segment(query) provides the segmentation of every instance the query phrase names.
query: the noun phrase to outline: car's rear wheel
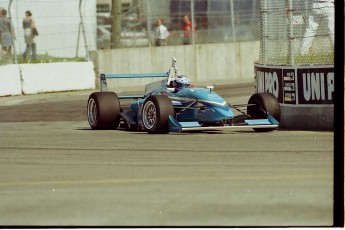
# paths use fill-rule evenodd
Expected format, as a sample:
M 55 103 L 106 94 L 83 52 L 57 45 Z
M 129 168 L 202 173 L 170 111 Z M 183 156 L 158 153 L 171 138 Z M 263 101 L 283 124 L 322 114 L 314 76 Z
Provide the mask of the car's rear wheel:
M 145 102 L 143 106 L 142 113 L 142 122 L 145 129 L 148 133 L 155 134 L 164 134 L 169 133 L 169 116 L 174 114 L 174 109 L 171 101 L 168 97 L 161 95 L 154 95 L 148 97 Z
M 263 119 L 267 118 L 267 114 L 269 114 L 274 117 L 277 121 L 280 121 L 281 114 L 280 107 L 279 103 L 277 99 L 273 94 L 269 93 L 256 93 L 251 96 L 248 102 L 248 104 L 252 104 L 253 105 L 248 105 L 247 110 L 247 114 L 253 119 Z M 255 131 L 270 131 L 275 129 L 256 129 L 254 128 Z
M 87 112 L 88 120 L 89 124 L 92 129 L 115 129 L 119 126 L 120 112 L 120 103 L 116 93 L 112 92 L 95 92 L 90 95 L 88 101 L 87 108 Z

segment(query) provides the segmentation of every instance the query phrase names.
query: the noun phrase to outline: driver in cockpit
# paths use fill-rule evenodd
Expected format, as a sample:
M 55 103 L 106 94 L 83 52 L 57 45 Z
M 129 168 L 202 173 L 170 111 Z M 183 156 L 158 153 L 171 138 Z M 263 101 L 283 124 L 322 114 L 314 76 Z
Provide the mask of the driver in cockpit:
M 176 77 L 176 78 L 172 83 L 172 87 L 176 89 L 176 93 L 177 92 L 185 88 L 189 88 L 191 83 L 190 84 L 190 80 L 184 75 L 180 75 Z

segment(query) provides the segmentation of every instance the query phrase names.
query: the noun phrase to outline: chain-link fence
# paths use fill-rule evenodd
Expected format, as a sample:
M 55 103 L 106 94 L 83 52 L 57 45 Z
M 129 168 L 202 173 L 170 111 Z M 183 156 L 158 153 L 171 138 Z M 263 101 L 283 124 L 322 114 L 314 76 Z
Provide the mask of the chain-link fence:
M 137 0 L 133 1 L 123 0 L 122 9 L 122 20 L 121 47 L 155 46 L 156 24 L 157 19 L 162 19 L 169 32 L 169 36 L 165 45 L 199 44 L 206 43 L 234 42 L 259 40 L 260 36 L 259 5 L 257 0 L 154 0 Z M 102 49 L 111 47 L 111 29 L 112 23 L 111 10 L 111 0 L 99 0 L 98 9 L 98 48 Z M 190 34 L 186 32 L 185 18 L 187 15 L 192 25 L 192 30 Z M 189 39 L 185 39 L 187 35 Z
M 112 0 L 30 0 L 26 1 L 20 0 L 0 0 L 0 7 L 8 12 L 4 17 L 8 18 L 12 27 L 12 44 L 9 52 L 3 44 L 0 51 L 0 64 L 36 62 L 44 62 L 83 59 L 87 59 L 88 51 L 99 49 L 108 49 L 114 47 L 112 43 L 112 26 L 114 22 L 112 15 Z M 117 0 L 122 2 L 121 27 L 121 48 L 155 46 L 156 32 L 156 20 L 162 18 L 169 32 L 169 36 L 165 45 L 175 45 L 251 41 L 260 39 L 259 4 L 256 0 L 123 0 Z M 37 57 L 33 58 L 29 56 L 24 59 L 23 54 L 26 49 L 24 30 L 22 23 L 27 9 L 31 12 L 39 33 L 35 38 L 35 46 Z M 191 31 L 186 33 L 185 16 L 189 17 Z
M 334 64 L 334 0 L 261 0 L 260 12 L 261 18 L 261 45 L 260 62 L 274 64 L 287 64 L 291 65 L 308 64 Z
M 333 56 L 334 26 L 334 4 L 332 0 L 315 1 L 310 0 L 167 0 L 121 0 L 122 4 L 121 27 L 121 47 L 136 47 L 155 46 L 156 28 L 156 21 L 161 17 L 170 34 L 165 45 L 175 45 L 252 41 L 261 39 L 261 49 L 260 62 L 283 64 L 307 64 L 312 63 L 331 64 L 335 61 Z M 87 50 L 112 48 L 112 29 L 113 19 L 111 14 L 112 0 L 33 0 L 29 1 L 15 0 L 0 0 L 0 7 L 7 10 L 7 16 L 11 21 L 13 28 L 13 41 L 12 54 L 16 53 L 19 62 L 24 61 L 21 57 L 26 48 L 22 26 L 25 10 L 31 10 L 39 31 L 39 35 L 36 39 L 37 45 L 38 61 L 50 61 L 56 58 L 63 60 L 70 58 L 87 57 Z M 188 15 L 192 25 L 192 33 L 186 33 L 185 19 Z M 15 62 L 13 56 L 5 62 L 3 57 L 0 64 Z M 5 50 L 1 48 L 0 54 L 2 58 Z M 80 27 L 83 19 L 85 27 Z
M 88 59 L 88 50 L 96 50 L 96 30 L 97 26 L 96 17 L 96 0 L 30 0 L 26 1 L 20 0 L 0 0 L 0 7 L 2 12 L 6 12 L 0 14 L 0 33 L 2 34 L 0 38 L 0 65 L 4 65 L 14 63 L 30 63 L 53 62 L 76 61 L 83 61 Z M 38 37 L 36 35 L 29 44 L 27 38 L 32 35 L 27 35 L 23 26 L 24 19 L 28 20 L 30 28 L 34 23 L 38 31 Z M 28 43 L 31 52 L 24 55 L 27 50 Z M 27 16 L 27 11 L 31 12 L 31 20 Z M 3 40 L 11 41 L 9 43 Z

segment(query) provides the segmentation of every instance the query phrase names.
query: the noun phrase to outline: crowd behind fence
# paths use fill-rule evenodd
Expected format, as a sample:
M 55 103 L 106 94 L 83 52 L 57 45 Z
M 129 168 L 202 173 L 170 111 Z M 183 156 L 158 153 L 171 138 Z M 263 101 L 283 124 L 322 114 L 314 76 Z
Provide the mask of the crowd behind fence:
M 164 23 L 170 34 L 167 45 L 183 45 L 183 23 L 185 15 L 189 17 L 193 25 L 193 43 L 198 44 L 228 42 L 251 41 L 260 39 L 259 5 L 256 0 L 164 0 L 160 1 L 150 0 L 137 1 L 139 5 L 132 5 L 133 9 L 140 9 L 140 15 L 138 18 L 137 10 L 130 10 L 122 14 L 123 22 L 122 33 L 127 39 L 131 38 L 132 42 L 123 42 L 122 46 L 126 47 L 154 45 L 156 20 L 160 18 L 164 20 Z M 110 26 L 111 19 L 106 23 L 99 23 L 99 27 Z M 142 40 L 146 37 L 147 41 Z
M 4 9 L 8 12 L 6 17 L 10 20 L 12 28 L 12 37 L 13 41 L 11 49 L 11 56 L 5 55 L 2 48 L 0 52 L 0 65 L 19 62 L 20 63 L 50 62 L 61 61 L 81 61 L 87 59 L 88 51 L 96 49 L 96 28 L 97 26 L 95 5 L 96 7 L 96 0 L 58 0 L 32 0 L 28 1 L 16 0 L 0 0 L 0 8 Z M 27 46 L 24 36 L 23 20 L 26 16 L 27 11 L 32 12 L 32 18 L 36 25 L 39 34 L 34 39 L 36 45 L 37 57 L 34 61 L 29 55 L 25 60 L 23 54 Z M 84 26 L 80 23 L 83 21 Z
M 131 0 L 123 9 L 121 17 L 121 48 L 144 47 L 155 46 L 156 20 L 162 18 L 169 34 L 166 44 L 168 46 L 184 44 L 184 17 L 188 16 L 193 26 L 190 45 L 199 44 L 256 41 L 261 40 L 261 50 L 259 61 L 264 63 L 293 64 L 315 63 L 330 64 L 334 62 L 334 46 L 330 38 L 329 26 L 324 16 L 320 23 L 315 35 L 307 35 L 315 37 L 307 54 L 301 55 L 299 51 L 309 23 L 309 16 L 313 13 L 315 5 L 312 0 L 191 0 Z M 11 20 L 14 31 L 14 42 L 17 46 L 13 51 L 21 62 L 21 56 L 25 48 L 22 27 L 22 20 L 27 9 L 31 10 L 40 34 L 37 38 L 37 47 L 38 59 L 44 61 L 86 59 L 90 50 L 113 48 L 111 30 L 113 19 L 111 13 L 111 0 L 105 1 L 104 7 L 95 0 L 33 0 L 24 2 L 19 0 L 0 0 L 0 6 L 6 9 L 11 15 Z M 14 62 L 14 58 L 6 61 L 0 59 L 0 64 Z M 84 27 L 80 26 L 82 19 Z M 13 2 L 11 8 L 9 2 Z

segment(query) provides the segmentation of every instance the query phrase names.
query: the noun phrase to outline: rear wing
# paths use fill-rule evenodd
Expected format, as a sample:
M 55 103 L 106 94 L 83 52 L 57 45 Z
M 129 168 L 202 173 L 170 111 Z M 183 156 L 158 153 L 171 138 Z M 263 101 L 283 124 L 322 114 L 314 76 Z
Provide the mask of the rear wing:
M 167 73 L 150 73 L 146 74 L 100 74 L 100 91 L 103 92 L 108 91 L 107 86 L 107 79 L 122 79 L 145 78 L 168 78 L 169 74 Z M 122 99 L 133 99 L 142 98 L 145 96 L 143 95 L 135 95 L 131 96 L 120 96 L 117 98 Z
M 175 67 L 176 63 L 176 58 L 172 58 L 172 65 L 168 72 L 166 73 L 158 73 L 138 74 L 100 74 L 100 91 L 103 92 L 108 90 L 107 87 L 107 83 L 106 79 L 111 79 L 132 78 L 166 78 L 165 86 L 169 86 L 171 82 L 175 80 L 175 79 L 178 75 L 178 69 Z M 144 98 L 145 95 L 141 96 L 120 96 L 117 98 L 122 99 L 131 99 Z M 148 88 L 151 88 L 155 85 L 150 85 L 152 86 Z

